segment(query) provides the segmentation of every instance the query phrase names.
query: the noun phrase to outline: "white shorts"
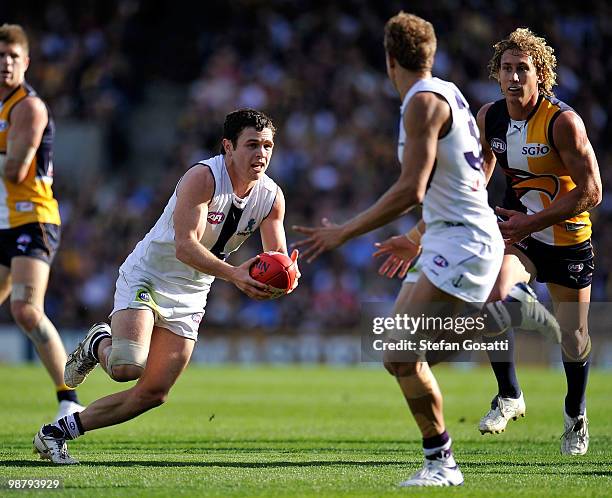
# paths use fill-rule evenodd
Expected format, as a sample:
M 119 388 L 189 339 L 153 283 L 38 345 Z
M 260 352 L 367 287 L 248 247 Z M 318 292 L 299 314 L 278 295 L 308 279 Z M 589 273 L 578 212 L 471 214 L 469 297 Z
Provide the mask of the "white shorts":
M 151 309 L 155 317 L 155 325 L 166 329 L 180 336 L 197 341 L 199 325 L 204 315 L 207 296 L 210 287 L 202 291 L 187 291 L 180 286 L 164 282 L 143 271 L 134 268 L 128 273 L 120 270 L 114 297 L 114 307 L 109 317 L 118 311 L 128 309 Z
M 504 253 L 504 242 L 499 231 L 484 237 L 481 231 L 477 236 L 469 227 L 462 225 L 446 226 L 438 224 L 434 229 L 427 228 L 422 240 L 423 250 L 419 260 L 421 270 L 435 287 L 466 302 L 477 303 L 485 303 L 494 285 L 501 267 Z
M 413 284 L 417 282 L 420 276 L 421 272 L 421 266 L 420 259 L 422 255 L 417 256 L 417 260 L 414 264 L 408 271 L 401 284 Z

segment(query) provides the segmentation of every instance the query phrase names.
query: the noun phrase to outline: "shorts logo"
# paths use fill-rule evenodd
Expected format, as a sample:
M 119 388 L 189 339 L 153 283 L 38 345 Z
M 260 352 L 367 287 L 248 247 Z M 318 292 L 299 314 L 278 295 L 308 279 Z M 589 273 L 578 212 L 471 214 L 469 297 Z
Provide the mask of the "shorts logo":
M 213 211 L 208 213 L 207 220 L 210 224 L 219 224 L 223 222 L 225 218 L 225 214 L 222 212 L 220 212 Z
M 506 152 L 507 147 L 505 142 L 498 138 L 492 138 L 490 144 L 493 151 L 499 154 Z
M 202 319 L 204 314 L 203 312 L 198 312 L 200 313 L 195 313 L 191 315 L 191 317 L 192 321 L 198 324 L 200 323 Z
M 147 302 L 147 303 L 151 301 L 151 298 L 149 292 L 145 290 L 139 290 L 137 293 L 137 300 L 143 302 Z
M 26 234 L 22 234 L 16 239 L 17 247 L 21 252 L 25 252 L 26 251 L 29 244 L 31 243 L 32 239 L 30 235 Z
M 456 278 L 451 281 L 452 285 L 456 288 L 460 288 L 462 287 L 463 273 Z
M 584 264 L 582 263 L 573 263 L 568 265 L 568 271 L 569 271 L 573 273 L 578 273 L 582 271 L 584 267 Z
M 525 155 L 529 157 L 543 157 L 547 155 L 550 151 L 550 147 L 546 144 L 534 143 L 530 143 L 522 147 L 522 155 Z
M 434 264 L 439 267 L 444 268 L 448 267 L 449 263 L 443 256 L 438 254 L 433 259 Z

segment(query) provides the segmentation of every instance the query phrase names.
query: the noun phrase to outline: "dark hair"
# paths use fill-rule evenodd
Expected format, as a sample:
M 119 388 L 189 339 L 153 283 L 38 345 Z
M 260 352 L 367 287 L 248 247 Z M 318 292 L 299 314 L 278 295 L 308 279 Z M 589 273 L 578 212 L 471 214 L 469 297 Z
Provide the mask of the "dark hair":
M 16 44 L 22 46 L 26 54 L 30 53 L 29 52 L 29 47 L 27 35 L 21 26 L 16 24 L 8 24 L 6 23 L 0 26 L 0 41 L 9 44 Z
M 250 108 L 241 108 L 230 113 L 226 116 L 223 128 L 223 138 L 231 141 L 234 148 L 236 148 L 239 135 L 246 128 L 253 128 L 258 131 L 261 131 L 265 128 L 269 128 L 274 135 L 276 129 L 272 121 L 268 116 L 261 112 Z M 221 147 L 221 154 L 225 153 L 223 147 Z
M 384 46 L 387 53 L 397 61 L 399 65 L 408 70 L 418 72 L 430 71 L 433 65 L 437 44 L 434 28 L 431 23 L 415 15 L 400 11 L 398 14 L 388 20 L 384 29 Z

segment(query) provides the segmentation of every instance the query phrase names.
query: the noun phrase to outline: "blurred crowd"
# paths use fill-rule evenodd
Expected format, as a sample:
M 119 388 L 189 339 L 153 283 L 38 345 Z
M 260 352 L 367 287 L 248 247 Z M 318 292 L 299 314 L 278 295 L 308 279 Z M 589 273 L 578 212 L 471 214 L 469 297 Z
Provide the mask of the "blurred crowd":
M 382 37 L 385 20 L 403 8 L 433 22 L 439 41 L 434 73 L 459 85 L 475 113 L 483 103 L 500 98 L 499 85 L 488 79 L 487 66 L 493 44 L 517 27 L 528 26 L 554 46 L 558 61 L 557 96 L 576 109 L 583 118 L 597 155 L 604 183 L 604 200 L 593 214 L 596 264 L 593 299 L 608 300 L 612 297 L 612 231 L 605 229 L 612 216 L 612 171 L 607 167 L 612 157 L 612 93 L 607 85 L 612 76 L 612 60 L 605 55 L 612 41 L 612 5 L 604 1 L 584 1 L 575 6 L 552 1 L 444 0 L 438 2 L 358 1 L 264 1 L 252 0 L 212 1 L 180 9 L 180 2 L 127 0 L 38 2 L 25 0 L 6 7 L 4 21 L 21 23 L 30 35 L 32 63 L 27 78 L 47 102 L 60 126 L 64 118 L 97 124 L 104 130 L 106 157 L 102 170 L 86 183 L 56 164 L 55 188 L 64 221 L 62 245 L 54 264 L 46 303 L 48 314 L 61 327 L 86 327 L 110 312 L 118 266 L 159 215 L 178 179 L 195 161 L 217 154 L 224 115 L 238 107 L 255 107 L 271 115 L 277 126 L 276 146 L 269 173 L 283 188 L 287 201 L 286 225 L 289 241 L 298 240 L 290 225 L 318 223 L 323 216 L 339 222 L 371 204 L 391 183 L 399 172 L 396 149 L 400 101 L 386 79 Z M 310 265 L 303 263 L 301 285 L 293 295 L 271 302 L 253 302 L 222 281 L 214 284 L 202 328 L 275 330 L 281 328 L 313 333 L 337 330 L 356 325 L 362 300 L 392 299 L 401 283 L 377 276 L 378 263 L 371 258 L 374 242 L 411 226 L 419 212 L 371 235 L 360 238 Z M 133 160 L 128 117 L 143 104 L 147 85 L 157 81 L 170 82 L 183 90 L 186 102 L 176 122 L 167 122 L 177 139 L 160 172 L 148 176 L 125 166 Z M 232 260 L 237 263 L 261 251 L 255 236 Z M 491 199 L 499 198 L 500 180 L 492 185 Z

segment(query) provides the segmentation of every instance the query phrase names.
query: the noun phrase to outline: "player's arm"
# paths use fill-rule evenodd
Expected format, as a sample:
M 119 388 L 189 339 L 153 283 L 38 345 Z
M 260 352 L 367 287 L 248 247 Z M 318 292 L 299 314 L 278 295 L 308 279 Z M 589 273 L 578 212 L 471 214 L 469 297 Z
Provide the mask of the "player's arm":
M 421 251 L 421 239 L 427 227 L 421 218 L 410 231 L 405 234 L 391 237 L 381 242 L 377 242 L 374 244 L 377 249 L 371 256 L 376 257 L 386 255 L 388 256 L 378 269 L 378 274 L 389 278 L 393 278 L 397 275 L 398 278 L 404 278 L 420 253 Z
M 190 169 L 184 176 L 177 187 L 177 200 L 173 218 L 175 233 L 176 258 L 180 261 L 199 271 L 231 282 L 250 297 L 257 299 L 268 299 L 270 295 L 263 290 L 268 287 L 251 278 L 249 274 L 249 267 L 257 258 L 250 259 L 237 268 L 219 259 L 200 243 L 206 227 L 208 211 L 208 205 L 214 193 L 214 179 L 212 173 L 208 167 L 197 166 Z
M 477 114 L 476 119 L 480 134 L 480 138 L 483 155 L 483 171 L 486 177 L 487 185 L 494 171 L 496 163 L 496 158 L 487 140 L 486 141 L 485 124 L 486 115 L 493 102 L 483 105 Z
M 388 190 L 369 208 L 342 225 L 333 225 L 324 218 L 322 227 L 314 228 L 296 226 L 294 230 L 309 236 L 293 245 L 297 247 L 306 247 L 302 256 L 309 256 L 308 261 L 312 261 L 323 252 L 334 248 L 355 237 L 368 232 L 386 224 L 408 211 L 423 200 L 427 186 L 435 161 L 438 137 L 441 129 L 450 116 L 450 109 L 445 100 L 430 92 L 420 92 L 413 97 L 404 115 L 403 122 L 407 134 L 402 160 L 400 176 Z
M 268 216 L 260 224 L 260 232 L 262 243 L 263 251 L 276 251 L 288 254 L 287 249 L 286 238 L 284 226 L 285 206 L 285 199 L 283 193 L 279 186 L 273 206 Z M 291 259 L 296 262 L 296 279 L 292 289 L 288 292 L 292 292 L 297 286 L 301 274 L 297 265 L 297 261 L 299 253 L 298 250 L 292 250 Z
M 279 187 L 271 210 L 267 217 L 260 224 L 260 232 L 262 243 L 263 251 L 278 251 L 287 254 L 287 247 L 284 226 L 285 204 L 285 199 L 282 191 Z
M 553 139 L 564 166 L 566 167 L 576 187 L 565 195 L 559 197 L 546 208 L 539 212 L 531 215 L 527 215 L 513 211 L 496 209 L 499 213 L 511 217 L 508 221 L 500 224 L 500 228 L 505 238 L 509 241 L 518 241 L 531 233 L 539 231 L 573 217 L 583 212 L 590 210 L 601 202 L 602 194 L 602 187 L 600 174 L 595 154 L 587 136 L 586 130 L 582 121 L 576 113 L 567 110 L 559 116 L 553 125 Z
M 44 104 L 38 97 L 27 97 L 13 107 L 10 116 L 10 125 L 7 136 L 7 153 L 0 158 L 0 174 L 6 179 L 14 183 L 22 183 L 26 177 L 30 166 L 40 145 L 43 133 L 48 121 L 48 113 Z

